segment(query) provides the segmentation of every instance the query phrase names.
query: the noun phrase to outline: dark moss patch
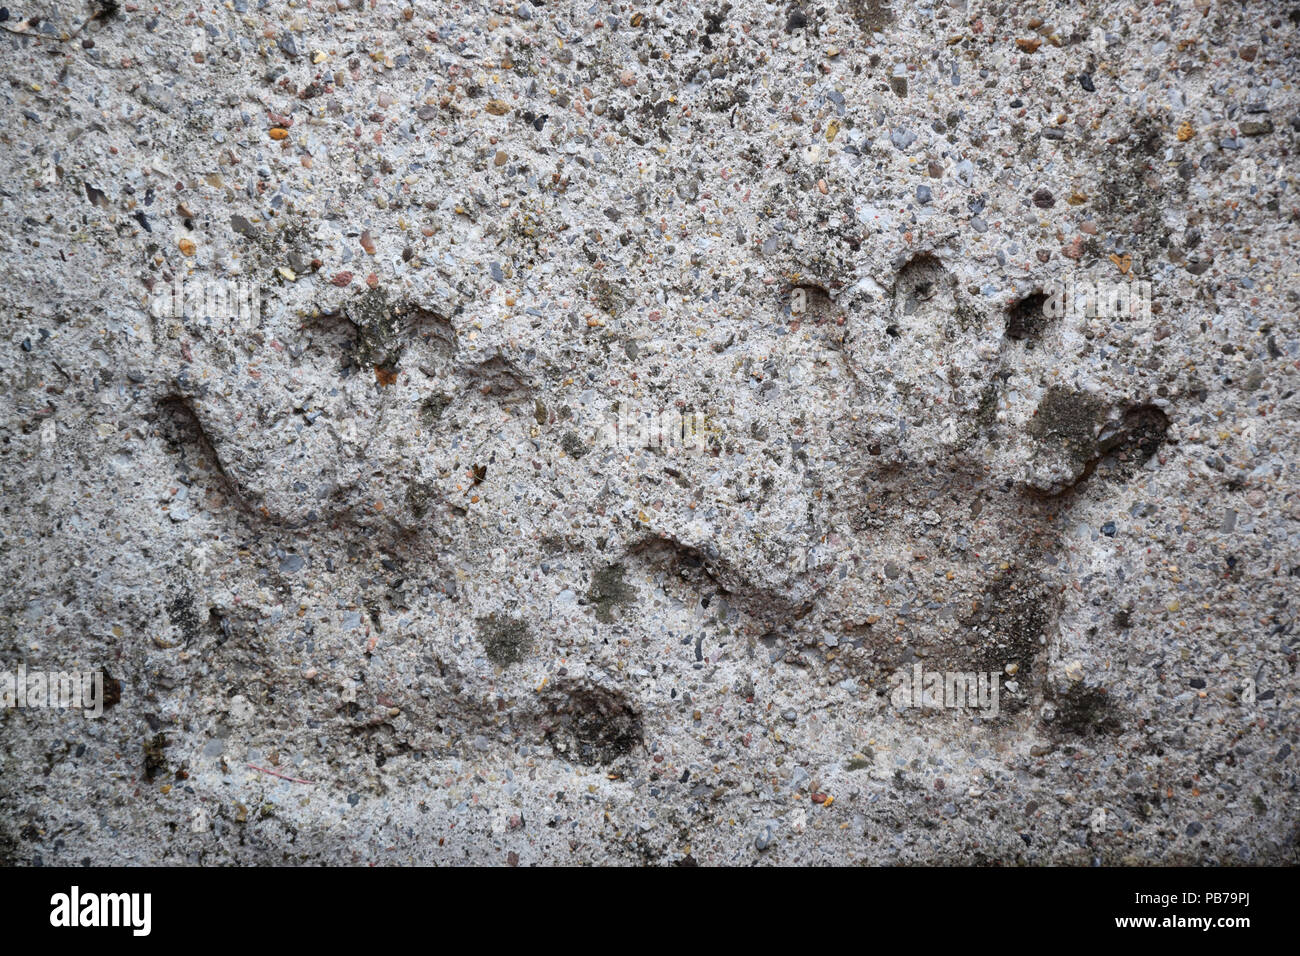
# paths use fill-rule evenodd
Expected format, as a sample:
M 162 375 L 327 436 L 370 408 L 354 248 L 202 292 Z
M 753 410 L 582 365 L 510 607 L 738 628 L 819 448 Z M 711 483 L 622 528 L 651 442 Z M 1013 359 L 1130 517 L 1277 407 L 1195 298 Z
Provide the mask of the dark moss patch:
M 543 732 L 558 756 L 576 760 L 586 765 L 609 764 L 643 744 L 643 719 L 621 691 L 584 681 L 559 681 L 545 696 L 546 709 Z
M 618 315 L 623 310 L 623 297 L 618 288 L 604 278 L 595 282 L 592 291 L 592 301 L 600 310 L 613 317 Z
M 990 382 L 982 389 L 976 414 L 976 419 L 979 424 L 985 426 L 991 426 L 996 420 L 996 414 L 999 391 L 995 382 Z
M 612 623 L 614 619 L 614 610 L 619 606 L 630 602 L 636 598 L 636 590 L 625 582 L 626 569 L 621 565 L 617 564 L 602 569 L 595 573 L 591 587 L 586 597 L 587 602 L 594 606 L 597 619 L 604 623 Z
M 1044 308 L 1049 296 L 1041 292 L 1026 296 L 1015 303 L 1007 310 L 1005 333 L 1007 338 L 1017 341 L 1027 341 L 1031 343 L 1039 339 L 1046 328 L 1048 320 Z
M 182 646 L 190 647 L 200 633 L 200 619 L 195 607 L 192 591 L 182 585 L 177 596 L 167 604 L 166 611 L 169 619 L 180 636 Z
M 1048 390 L 1041 401 L 1029 426 L 1029 433 L 1036 438 L 1059 443 L 1071 457 L 1080 462 L 1090 461 L 1098 455 L 1096 435 L 1105 415 L 1106 407 L 1104 402 L 1088 394 L 1055 385 Z
M 357 364 L 361 366 L 377 366 L 387 369 L 396 369 L 403 347 L 399 338 L 395 311 L 388 301 L 387 293 L 382 286 L 376 286 L 358 298 L 350 301 L 343 308 L 347 318 L 356 328 L 354 351 Z
M 1105 410 L 1105 403 L 1084 392 L 1078 392 L 1059 386 L 1054 386 L 1047 391 L 1040 403 L 1030 426 L 1030 434 L 1040 438 L 1057 438 L 1074 446 L 1093 446 L 1097 427 L 1101 423 Z
M 1108 476 L 1121 480 L 1129 479 L 1156 454 L 1165 441 L 1170 422 L 1166 414 L 1154 405 L 1144 405 L 1130 410 L 1125 414 L 1122 427 L 1114 434 L 1101 442 L 1100 449 L 1105 458 L 1099 469 Z
M 106 710 L 120 703 L 122 695 L 122 685 L 121 681 L 111 676 L 107 669 L 103 669 L 103 706 Z
M 956 287 L 954 286 L 955 309 L 954 314 L 958 329 L 964 333 L 980 327 L 981 323 L 980 311 L 966 299 L 956 295 Z
M 868 33 L 882 32 L 893 21 L 895 17 L 888 0 L 850 0 L 849 6 L 852 15 L 859 28 Z
M 1057 716 L 1050 726 L 1056 733 L 1077 736 L 1088 736 L 1100 734 L 1113 735 L 1120 733 L 1123 728 L 1118 709 L 1104 688 L 1086 685 L 1082 683 L 1072 683 L 1065 692 L 1056 694 L 1053 699 L 1057 709 Z
M 14 834 L 5 821 L 0 820 L 0 866 L 11 867 L 21 865 L 18 853 L 18 842 Z
M 569 431 L 562 437 L 561 444 L 566 454 L 575 459 L 580 459 L 590 450 L 582 441 L 578 434 L 573 431 Z
M 422 422 L 427 426 L 431 426 L 439 420 L 452 401 L 451 396 L 442 393 L 438 393 L 427 397 L 420 402 L 419 413 Z
M 545 535 L 540 539 L 539 544 L 545 553 L 552 555 L 560 554 L 567 550 L 568 546 L 563 536 L 559 535 Z
M 1129 410 L 1117 426 L 1109 426 L 1100 438 L 1097 429 L 1107 419 L 1105 403 L 1088 395 L 1061 388 L 1051 388 L 1044 397 L 1028 430 L 1035 438 L 1058 443 L 1081 467 L 1076 486 L 1096 473 L 1102 478 L 1117 481 L 1127 481 L 1155 455 L 1165 440 L 1170 423 L 1166 414 L 1154 405 L 1142 405 Z
M 1107 233 L 1128 235 L 1132 251 L 1151 261 L 1161 258 L 1161 251 L 1169 246 L 1171 231 L 1163 219 L 1163 212 L 1175 198 L 1186 196 L 1187 181 L 1181 178 L 1173 179 L 1172 189 L 1149 177 L 1157 162 L 1157 158 L 1170 143 L 1171 126 L 1144 115 L 1134 118 L 1127 139 L 1102 169 L 1096 199 L 1099 214 L 1109 226 Z M 1090 257 L 1099 257 L 1095 238 L 1089 240 L 1086 254 Z M 1225 165 L 1230 161 L 1221 158 L 1219 162 Z
M 436 497 L 436 490 L 431 483 L 419 481 L 414 481 L 407 486 L 405 498 L 407 506 L 413 516 L 418 519 L 423 518 L 428 511 L 430 502 Z
M 167 764 L 164 752 L 169 742 L 164 734 L 158 733 L 145 741 L 143 745 L 144 757 L 144 779 L 148 782 L 152 782 L 159 773 L 166 770 Z
M 533 645 L 527 622 L 521 618 L 504 616 L 495 613 L 477 621 L 479 638 L 489 659 L 500 666 L 506 667 L 524 660 Z
M 1049 587 L 1033 573 L 1020 569 L 1013 569 L 994 580 L 981 594 L 974 611 L 961 622 L 970 630 L 975 652 L 975 669 L 1002 675 L 1007 664 L 1017 664 L 1016 680 L 1023 687 L 1029 687 L 1035 676 L 1035 665 L 1052 622 L 1055 602 Z M 1004 712 L 1013 713 L 1023 708 L 1027 702 L 1027 696 L 1004 696 L 1001 707 Z

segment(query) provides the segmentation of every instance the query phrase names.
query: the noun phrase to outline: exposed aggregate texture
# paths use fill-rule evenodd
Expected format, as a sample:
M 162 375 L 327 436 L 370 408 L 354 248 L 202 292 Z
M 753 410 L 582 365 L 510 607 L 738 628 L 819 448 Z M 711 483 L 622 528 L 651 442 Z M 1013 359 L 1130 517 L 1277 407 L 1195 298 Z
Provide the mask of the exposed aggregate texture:
M 0 710 L 0 860 L 16 863 L 934 864 L 1296 863 L 1298 854 L 1296 616 L 1300 577 L 1297 8 L 1273 1 L 664 3 L 229 0 L 203 4 L 12 1 L 0 13 L 0 669 L 105 670 L 112 696 L 101 720 L 49 709 Z M 894 707 L 889 675 L 915 667 L 999 674 L 999 712 Z M 702 420 L 700 442 L 613 441 L 618 405 Z M 1053 291 L 1087 282 L 1150 290 L 1145 309 L 1053 309 Z M 202 296 L 211 288 L 256 293 L 243 315 Z

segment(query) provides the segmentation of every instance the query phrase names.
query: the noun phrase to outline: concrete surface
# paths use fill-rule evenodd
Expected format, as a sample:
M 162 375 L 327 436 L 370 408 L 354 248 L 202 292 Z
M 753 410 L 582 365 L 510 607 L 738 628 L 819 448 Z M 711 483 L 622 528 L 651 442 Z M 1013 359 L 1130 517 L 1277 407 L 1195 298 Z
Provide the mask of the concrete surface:
M 1300 564 L 1296 13 L 1279 3 L 830 3 L 298 2 L 100 5 L 11 0 L 0 34 L 0 309 L 1 669 L 104 671 L 109 705 L 100 719 L 53 709 L 0 709 L 0 859 L 15 863 L 947 864 L 1296 863 L 1297 855 L 1296 595 Z M 893 691 L 920 670 L 997 675 L 998 709 L 900 707 Z

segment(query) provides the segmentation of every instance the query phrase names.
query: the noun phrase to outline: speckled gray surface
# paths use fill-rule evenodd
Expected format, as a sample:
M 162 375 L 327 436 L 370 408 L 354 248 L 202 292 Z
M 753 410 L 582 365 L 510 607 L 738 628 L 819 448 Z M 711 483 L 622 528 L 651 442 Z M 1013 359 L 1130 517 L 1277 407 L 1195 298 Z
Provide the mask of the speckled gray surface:
M 92 6 L 11 0 L 0 34 L 0 293 L 1 669 L 105 669 L 117 699 L 100 720 L 53 710 L 0 710 L 0 857 L 14 863 L 955 863 L 1296 863 L 1296 600 L 1300 566 L 1296 12 L 1274 2 L 681 4 L 290 2 Z M 923 669 L 1000 674 L 1000 712 L 894 707 L 891 674 Z M 680 431 L 682 416 L 703 425 L 694 443 L 627 432 L 627 408 Z M 1129 311 L 1084 308 L 1083 282 L 1131 291 Z M 224 288 L 254 297 L 244 314 L 210 294 Z

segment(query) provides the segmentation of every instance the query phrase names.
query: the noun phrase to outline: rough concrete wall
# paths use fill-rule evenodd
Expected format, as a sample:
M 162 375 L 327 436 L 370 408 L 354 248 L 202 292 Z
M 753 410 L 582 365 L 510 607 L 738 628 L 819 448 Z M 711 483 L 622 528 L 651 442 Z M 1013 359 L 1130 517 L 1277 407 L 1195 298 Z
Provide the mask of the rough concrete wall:
M 375 2 L 9 3 L 0 46 L 2 601 L 1 669 L 104 670 L 111 704 L 101 718 L 17 706 L 0 712 L 0 857 L 15 862 L 949 863 L 1296 862 L 1297 484 L 1296 15 L 1279 3 L 729 2 L 649 4 Z M 895 694 L 915 670 L 995 675 L 999 707 L 906 707 Z

